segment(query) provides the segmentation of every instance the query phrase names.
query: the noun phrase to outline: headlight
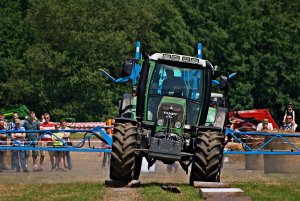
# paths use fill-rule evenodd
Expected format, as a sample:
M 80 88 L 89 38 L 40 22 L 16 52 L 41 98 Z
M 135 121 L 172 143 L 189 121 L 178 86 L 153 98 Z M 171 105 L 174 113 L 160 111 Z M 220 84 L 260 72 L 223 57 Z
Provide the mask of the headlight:
M 164 120 L 163 119 L 159 119 L 157 122 L 158 125 L 161 126 L 164 124 Z
M 180 122 L 176 122 L 175 125 L 176 128 L 180 128 L 181 127 L 181 123 Z
M 193 127 L 190 125 L 185 124 L 184 127 L 184 129 L 191 129 Z

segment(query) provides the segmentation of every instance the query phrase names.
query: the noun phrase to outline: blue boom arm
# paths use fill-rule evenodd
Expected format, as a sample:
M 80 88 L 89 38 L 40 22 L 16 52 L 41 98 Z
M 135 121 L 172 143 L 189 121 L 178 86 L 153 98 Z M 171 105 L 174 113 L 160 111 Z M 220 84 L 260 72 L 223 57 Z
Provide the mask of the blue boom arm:
M 220 82 L 216 80 L 212 80 L 212 84 L 217 86 L 221 83 Z M 236 75 L 238 73 L 233 73 L 229 75 L 228 78 L 229 79 L 230 79 Z
M 101 73 L 107 77 L 112 81 L 118 83 L 129 82 L 127 81 L 132 80 L 134 86 L 135 85 L 136 85 L 140 76 L 141 69 L 142 69 L 141 65 L 140 65 L 136 62 L 137 61 L 140 59 L 140 41 L 138 41 L 136 42 L 135 59 L 136 60 L 135 62 L 133 59 L 130 59 L 132 63 L 133 64 L 132 69 L 130 76 L 124 77 L 125 78 L 120 78 L 116 79 L 110 75 L 105 71 L 101 69 L 99 70 L 100 72 Z
M 100 72 L 101 73 L 107 77 L 112 81 L 118 83 L 128 82 L 128 81 L 132 80 L 133 84 L 136 85 L 140 76 L 141 68 L 142 68 L 139 64 L 135 63 L 133 63 L 133 66 L 132 71 L 130 76 L 125 77 L 116 79 L 110 75 L 105 71 L 101 69 L 99 70 Z
M 120 82 L 126 82 L 130 80 L 130 76 L 122 78 L 115 79 L 115 78 L 110 75 L 105 71 L 101 69 L 99 70 L 100 72 L 101 73 L 110 79 L 111 81 L 119 83 Z

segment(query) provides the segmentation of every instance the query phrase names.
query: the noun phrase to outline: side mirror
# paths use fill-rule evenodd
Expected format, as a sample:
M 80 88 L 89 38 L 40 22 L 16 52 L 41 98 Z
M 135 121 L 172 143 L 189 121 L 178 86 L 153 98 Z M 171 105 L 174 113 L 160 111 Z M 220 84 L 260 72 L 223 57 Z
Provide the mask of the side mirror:
M 220 82 L 219 87 L 220 90 L 225 90 L 228 86 L 228 78 L 226 76 L 222 75 L 220 78 Z
M 127 60 L 123 63 L 122 70 L 122 75 L 125 76 L 130 76 L 132 71 L 133 65 L 134 65 L 132 61 L 131 60 Z

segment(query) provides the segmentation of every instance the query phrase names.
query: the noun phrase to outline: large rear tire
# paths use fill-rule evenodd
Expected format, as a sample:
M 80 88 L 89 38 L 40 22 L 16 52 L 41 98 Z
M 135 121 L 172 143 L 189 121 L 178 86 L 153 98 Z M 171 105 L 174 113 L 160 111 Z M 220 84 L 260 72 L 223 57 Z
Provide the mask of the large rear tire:
M 110 179 L 122 181 L 126 182 L 130 182 L 133 178 L 134 174 L 134 168 L 138 169 L 138 164 L 135 164 L 136 162 L 135 152 L 138 132 L 137 133 L 137 128 L 134 124 L 130 122 L 122 123 L 116 122 L 114 128 L 113 143 L 111 156 L 110 175 Z
M 190 175 L 190 185 L 194 186 L 194 181 L 218 182 L 220 181 L 220 175 L 222 164 L 223 152 L 223 148 L 224 136 L 222 132 L 212 131 L 212 132 L 208 130 L 204 132 L 200 131 L 197 136 L 195 143 L 195 154 L 193 158 L 192 168 Z

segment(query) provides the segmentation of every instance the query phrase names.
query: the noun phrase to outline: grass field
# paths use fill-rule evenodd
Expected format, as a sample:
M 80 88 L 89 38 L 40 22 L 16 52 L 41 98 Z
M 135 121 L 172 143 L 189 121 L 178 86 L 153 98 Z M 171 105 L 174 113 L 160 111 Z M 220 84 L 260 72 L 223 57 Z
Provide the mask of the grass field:
M 300 184 L 295 182 L 284 182 L 280 183 L 269 184 L 253 183 L 241 183 L 235 184 L 232 186 L 237 187 L 243 189 L 246 195 L 251 196 L 254 201 L 272 201 L 276 200 L 281 201 L 299 201 L 300 199 Z
M 108 167 L 102 168 L 102 156 L 100 157 L 98 153 L 77 153 L 72 153 L 72 169 L 65 172 L 61 172 L 51 171 L 51 167 L 48 155 L 45 161 L 43 172 L 32 172 L 32 160 L 28 160 L 29 173 L 17 173 L 12 170 L 6 170 L 0 173 L 0 189 L 1 187 L 0 201 L 38 201 L 42 200 L 49 201 L 67 201 L 72 200 L 79 201 L 83 200 L 92 201 L 165 201 L 187 201 L 202 200 L 199 194 L 199 190 L 189 186 L 189 175 L 185 173 L 182 169 L 168 173 L 166 167 L 163 163 L 159 162 L 155 173 L 140 173 L 141 187 L 133 189 L 127 189 L 105 188 L 104 181 L 109 178 L 109 171 Z M 288 201 L 296 201 L 300 200 L 300 184 L 297 183 L 300 181 L 300 174 L 264 174 L 264 170 L 254 170 L 250 171 L 244 169 L 244 162 L 242 159 L 234 161 L 231 157 L 231 163 L 224 164 L 221 177 L 222 182 L 226 182 L 230 183 L 232 187 L 238 187 L 245 191 L 245 195 L 251 196 L 254 201 L 269 201 L 273 200 Z M 160 186 L 169 184 L 177 187 L 181 193 L 177 194 L 163 190 Z
M 29 201 L 34 200 L 58 201 L 62 200 L 65 201 L 72 200 L 79 201 L 83 200 L 90 201 L 104 200 L 102 198 L 105 188 L 103 184 L 85 183 L 75 183 L 73 184 L 10 184 L 0 185 L 1 189 L 3 189 L 1 195 L 0 200 L 11 201 Z M 251 196 L 254 201 L 271 201 L 275 200 L 286 201 L 296 201 L 300 200 L 300 184 L 296 183 L 279 183 L 271 184 L 255 183 L 249 182 L 251 183 L 237 183 L 232 186 L 242 188 L 247 196 Z M 175 185 L 182 192 L 177 194 L 176 193 L 168 192 L 161 189 L 161 184 L 146 184 L 138 188 L 142 196 L 142 201 L 188 201 L 201 200 L 199 194 L 198 190 L 187 185 Z
M 188 201 L 201 200 L 199 195 L 198 190 L 188 185 L 175 185 L 181 193 L 174 193 L 163 190 L 161 187 L 162 184 L 150 184 L 148 185 L 143 185 L 140 189 L 140 191 L 142 195 L 143 201 L 161 201 L 159 200 L 166 201 Z
M 41 201 L 39 200 L 48 201 L 62 201 L 60 200 L 66 201 L 70 200 L 75 201 L 80 201 L 84 200 L 89 201 L 102 201 L 102 195 L 104 191 L 104 187 L 102 184 L 76 183 L 72 184 L 4 184 L 6 185 L 0 184 L 1 189 L 1 193 L 0 200 L 7 201 Z

